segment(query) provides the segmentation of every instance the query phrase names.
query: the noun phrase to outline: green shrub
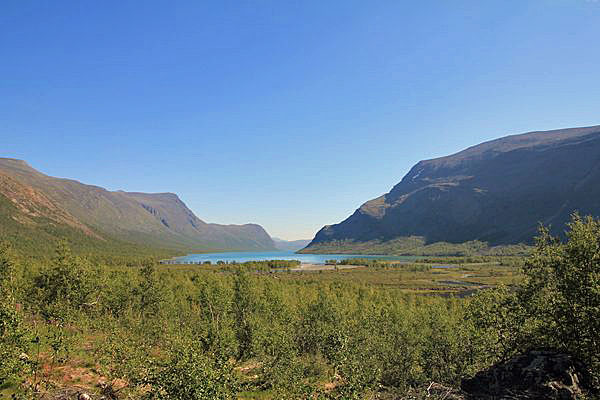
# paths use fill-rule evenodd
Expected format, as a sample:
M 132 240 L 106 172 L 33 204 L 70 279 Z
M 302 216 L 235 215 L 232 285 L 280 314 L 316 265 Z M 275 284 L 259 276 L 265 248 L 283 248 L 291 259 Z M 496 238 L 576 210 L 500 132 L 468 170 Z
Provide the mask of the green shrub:
M 23 325 L 21 318 L 15 310 L 14 305 L 0 300 L 0 387 L 9 381 L 20 381 L 29 367 L 27 352 L 28 334 Z
M 200 341 L 206 351 L 219 351 L 232 356 L 236 355 L 236 339 L 234 325 L 234 321 L 232 317 L 232 303 L 233 291 L 226 281 L 215 279 L 214 275 L 202 277 L 196 274 L 192 279 L 198 291 L 197 295 L 188 297 L 197 317 L 194 321 L 193 332 Z
M 551 237 L 547 229 L 542 229 L 536 249 L 525 265 L 526 282 L 519 294 L 519 298 L 530 322 L 534 339 L 541 339 L 542 343 L 574 354 L 587 364 L 594 375 L 596 384 L 600 384 L 600 222 L 590 217 L 584 218 L 574 215 L 568 226 L 566 243 L 562 243 L 558 238 Z
M 56 320 L 65 321 L 73 317 L 73 313 L 93 304 L 93 296 L 95 289 L 90 267 L 84 260 L 73 255 L 66 242 L 62 241 L 58 245 L 55 256 L 50 267 L 42 268 L 34 278 L 29 300 L 47 321 Z
M 13 296 L 13 275 L 17 267 L 12 250 L 6 243 L 0 243 L 0 387 L 11 381 L 18 383 L 24 378 L 26 373 L 30 366 L 29 359 L 27 354 L 29 337 L 27 329 L 23 323 L 21 315 L 17 312 L 15 300 Z
M 143 385 L 148 385 L 149 389 L 144 395 L 144 399 L 177 400 L 183 399 L 190 400 L 202 400 L 206 399 L 223 400 L 235 399 L 238 388 L 238 383 L 230 363 L 226 358 L 218 354 L 204 354 L 200 346 L 194 344 L 188 345 L 180 344 L 172 355 L 167 361 L 153 361 L 148 374 L 142 381 Z
M 155 318 L 160 311 L 165 297 L 165 289 L 158 277 L 153 262 L 147 262 L 139 271 L 139 283 L 133 290 L 133 296 L 137 299 L 136 306 L 141 316 L 144 320 L 150 318 Z
M 600 221 L 590 217 L 582 218 L 575 214 L 568 226 L 566 243 L 550 235 L 548 229 L 542 227 L 533 253 L 527 260 L 523 270 L 525 277 L 524 283 L 512 292 L 504 288 L 480 293 L 470 305 L 470 319 L 474 325 L 473 340 L 478 341 L 479 347 L 489 347 L 489 361 L 499 360 L 535 347 L 552 348 L 572 354 L 587 364 L 596 385 L 600 385 Z

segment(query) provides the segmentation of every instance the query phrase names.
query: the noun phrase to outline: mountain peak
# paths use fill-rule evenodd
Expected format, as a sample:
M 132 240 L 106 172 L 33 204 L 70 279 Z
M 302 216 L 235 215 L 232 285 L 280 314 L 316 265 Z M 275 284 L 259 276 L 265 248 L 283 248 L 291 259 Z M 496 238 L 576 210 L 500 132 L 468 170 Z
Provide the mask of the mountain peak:
M 560 145 L 561 143 L 585 140 L 588 136 L 600 133 L 600 125 L 595 126 L 574 128 L 559 129 L 547 131 L 535 131 L 519 134 L 512 135 L 484 142 L 451 155 L 422 161 L 416 165 L 452 166 L 464 161 L 493 157 L 499 154 L 522 149 Z
M 571 213 L 577 210 L 583 214 L 600 215 L 600 143 L 600 126 L 593 126 L 513 135 L 479 144 L 452 155 L 419 162 L 409 172 L 390 192 L 364 204 L 352 215 L 341 223 L 322 228 L 311 244 L 333 241 L 353 241 L 388 240 L 401 237 L 419 236 L 430 242 L 446 241 L 456 243 L 474 240 L 486 241 L 493 245 L 531 242 L 540 223 L 553 226 L 555 234 L 560 234 Z
M 16 169 L 23 170 L 32 171 L 36 171 L 25 161 L 20 159 L 10 158 L 4 158 L 0 157 L 0 167 Z

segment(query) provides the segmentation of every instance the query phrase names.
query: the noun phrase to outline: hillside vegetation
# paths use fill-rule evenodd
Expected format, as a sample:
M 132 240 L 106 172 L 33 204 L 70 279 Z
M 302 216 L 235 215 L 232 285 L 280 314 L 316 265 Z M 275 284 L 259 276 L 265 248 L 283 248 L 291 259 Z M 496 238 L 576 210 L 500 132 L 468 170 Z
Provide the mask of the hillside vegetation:
M 526 255 L 530 254 L 533 248 L 529 245 L 523 244 L 491 246 L 487 243 L 475 240 L 463 243 L 436 242 L 428 244 L 424 237 L 416 237 L 403 237 L 387 240 L 380 240 L 358 241 L 348 239 L 344 240 L 334 240 L 323 242 L 313 243 L 309 246 L 299 251 L 299 253 L 318 254 L 352 254 L 375 255 L 418 256 L 472 256 L 476 255 L 485 256 L 505 256 Z
M 65 243 L 58 246 L 51 262 L 24 261 L 6 244 L 0 249 L 0 348 L 0 390 L 18 399 L 75 397 L 79 391 L 107 399 L 390 399 L 408 396 L 425 398 L 432 382 L 459 388 L 462 380 L 491 365 L 532 348 L 550 348 L 570 354 L 582 361 L 590 376 L 589 387 L 600 384 L 600 347 L 600 221 L 575 217 L 568 229 L 568 242 L 562 242 L 543 230 L 533 253 L 525 262 L 520 280 L 513 286 L 484 290 L 469 298 L 408 294 L 384 284 L 374 284 L 361 280 L 335 279 L 340 272 L 297 274 L 286 272 L 268 273 L 275 265 L 226 266 L 156 266 L 150 261 L 141 266 L 107 266 L 98 255 L 94 260 L 74 256 Z M 400 264 L 386 270 L 385 265 L 372 264 L 379 274 L 416 274 Z
M 235 225 L 223 225 L 207 223 L 199 219 L 174 193 L 132 193 L 120 191 L 112 192 L 96 186 L 88 185 L 72 180 L 49 177 L 37 171 L 21 160 L 0 158 L 0 199 L 4 204 L 1 217 L 7 236 L 17 236 L 26 241 L 32 241 L 32 237 L 27 235 L 31 228 L 44 230 L 47 238 L 53 237 L 54 244 L 61 235 L 54 235 L 50 226 L 60 231 L 68 231 L 80 237 L 83 242 L 98 241 L 117 242 L 140 246 L 174 250 L 181 252 L 189 251 L 260 250 L 275 250 L 274 242 L 261 226 L 255 224 Z

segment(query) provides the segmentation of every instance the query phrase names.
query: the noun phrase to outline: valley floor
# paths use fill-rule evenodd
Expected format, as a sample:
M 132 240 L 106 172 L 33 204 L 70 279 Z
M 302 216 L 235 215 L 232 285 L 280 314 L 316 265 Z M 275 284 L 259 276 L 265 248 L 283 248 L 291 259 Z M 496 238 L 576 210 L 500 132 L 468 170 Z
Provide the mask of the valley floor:
M 291 260 L 265 261 L 230 264 L 159 265 L 146 259 L 124 265 L 108 264 L 75 256 L 62 243 L 51 262 L 20 262 L 7 247 L 0 248 L 0 357 L 0 398 L 66 400 L 85 392 L 92 400 L 155 399 L 249 399 L 366 399 L 430 398 L 435 388 L 445 400 L 456 393 L 464 380 L 535 345 L 559 346 L 564 337 L 553 333 L 552 327 L 536 330 L 546 322 L 544 313 L 523 314 L 531 304 L 531 271 L 548 272 L 543 256 L 530 257 L 528 270 L 522 257 L 431 257 L 412 261 L 357 259 L 330 261 L 326 265 L 304 264 Z M 573 353 L 591 365 L 600 365 L 596 355 L 578 341 Z M 583 332 L 597 320 L 581 318 L 586 324 L 577 329 Z M 550 304 L 541 300 L 539 308 Z M 540 263 L 538 271 L 530 267 Z

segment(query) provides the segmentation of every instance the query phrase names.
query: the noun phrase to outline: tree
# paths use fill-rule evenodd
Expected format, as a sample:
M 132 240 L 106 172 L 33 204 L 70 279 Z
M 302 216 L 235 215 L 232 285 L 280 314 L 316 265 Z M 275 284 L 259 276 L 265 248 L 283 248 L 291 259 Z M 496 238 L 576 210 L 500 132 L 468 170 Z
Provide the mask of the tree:
M 552 237 L 546 228 L 541 228 L 535 252 L 525 265 L 524 271 L 527 279 L 519 295 L 520 301 L 525 309 L 533 326 L 533 331 L 542 342 L 575 355 L 585 362 L 592 371 L 599 371 L 596 378 L 600 380 L 600 221 L 589 216 L 584 218 L 574 214 L 566 232 L 567 241 L 563 243 L 558 238 Z
M 478 331 L 480 343 L 488 343 L 491 351 L 502 359 L 532 348 L 552 348 L 574 355 L 587 365 L 595 385 L 600 387 L 600 221 L 591 217 L 582 218 L 578 214 L 574 214 L 566 232 L 566 242 L 552 236 L 547 228 L 541 227 L 535 250 L 525 263 L 524 269 L 525 281 L 514 291 L 499 289 L 493 292 L 480 294 L 470 305 L 470 314 Z
M 27 332 L 24 327 L 21 316 L 17 311 L 15 302 L 12 291 L 13 287 L 13 282 L 12 278 L 17 266 L 11 247 L 6 243 L 0 243 L 0 386 L 4 385 L 8 380 L 18 380 L 28 367 L 27 358 L 25 354 L 27 350 Z
M 234 280 L 233 311 L 235 322 L 235 333 L 238 344 L 238 353 L 237 358 L 244 361 L 254 355 L 254 337 L 256 328 L 253 320 L 253 316 L 257 308 L 256 300 L 253 295 L 253 290 L 252 283 L 248 275 L 243 272 L 238 272 Z
M 134 290 L 139 299 L 139 306 L 143 319 L 157 314 L 160 310 L 161 303 L 164 301 L 164 288 L 157 276 L 155 267 L 153 262 L 145 262 L 139 272 L 140 274 L 140 282 L 137 288 Z
M 61 241 L 57 246 L 55 256 L 50 267 L 42 269 L 34 279 L 32 292 L 32 296 L 39 311 L 47 320 L 64 320 L 70 317 L 72 313 L 88 304 L 93 291 L 93 284 L 89 268 L 85 261 L 73 255 L 66 241 Z
M 200 346 L 195 343 L 179 343 L 169 360 L 150 360 L 149 365 L 149 373 L 140 383 L 148 388 L 143 398 L 149 400 L 171 400 L 180 399 L 199 400 L 204 399 L 227 400 L 235 399 L 238 388 L 238 383 L 231 364 L 226 357 L 210 354 L 204 354 Z
M 16 256 L 11 245 L 7 242 L 0 242 L 0 297 L 13 296 L 14 275 L 17 267 Z

